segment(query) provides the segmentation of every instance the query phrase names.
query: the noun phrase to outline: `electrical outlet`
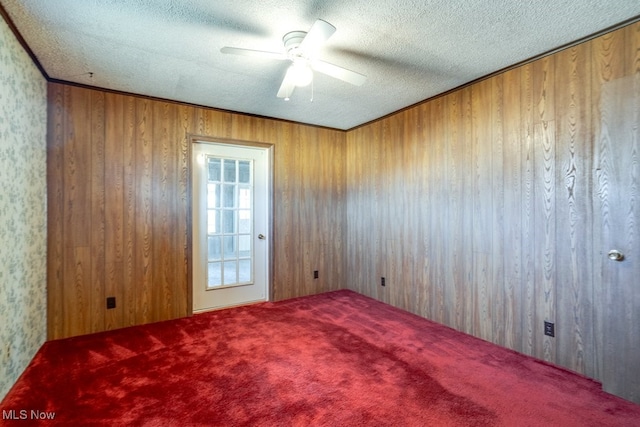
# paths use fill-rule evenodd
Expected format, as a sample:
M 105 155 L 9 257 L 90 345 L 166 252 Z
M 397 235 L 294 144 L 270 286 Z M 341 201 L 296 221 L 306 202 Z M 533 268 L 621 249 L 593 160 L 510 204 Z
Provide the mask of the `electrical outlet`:
M 385 287 L 386 286 L 386 282 L 385 277 L 381 277 L 381 286 Z
M 106 302 L 106 307 L 107 309 L 111 309 L 116 308 L 116 297 L 107 297 Z
M 555 337 L 555 324 L 551 322 L 544 321 L 544 334 L 548 336 Z
M 313 277 L 314 279 L 318 279 L 319 277 L 319 271 L 317 270 L 316 269 L 313 273 Z

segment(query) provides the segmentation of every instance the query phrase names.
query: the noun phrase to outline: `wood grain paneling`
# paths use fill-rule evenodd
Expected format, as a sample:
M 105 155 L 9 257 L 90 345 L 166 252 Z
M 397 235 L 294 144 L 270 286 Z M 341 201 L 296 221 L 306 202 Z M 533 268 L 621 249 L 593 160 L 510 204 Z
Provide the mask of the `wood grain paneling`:
M 521 148 L 522 152 L 520 160 L 521 173 L 520 178 L 522 193 L 521 226 L 522 234 L 522 291 L 520 298 L 523 306 L 520 315 L 522 321 L 521 340 L 523 353 L 534 355 L 534 335 L 540 333 L 535 320 L 535 273 L 537 265 L 533 249 L 535 239 L 534 182 L 534 172 L 533 115 L 533 96 L 532 75 L 533 67 L 530 63 L 520 68 L 521 74 L 521 103 L 520 107 L 521 115 Z
M 91 222 L 92 214 L 91 172 L 92 160 L 91 131 L 92 127 L 91 114 L 92 109 L 91 94 L 84 95 L 76 92 L 67 92 L 64 96 L 65 106 L 78 111 L 78 115 L 72 117 L 68 115 L 63 116 L 65 134 L 63 164 L 63 199 L 54 201 L 64 205 L 63 232 L 64 243 L 63 256 L 62 307 L 63 333 L 67 336 L 93 332 L 91 314 L 92 292 L 95 288 L 92 282 L 90 245 L 92 234 Z
M 538 352 L 542 352 L 544 360 L 555 361 L 555 340 L 548 336 L 541 334 L 541 325 L 546 321 L 555 323 L 556 263 L 555 235 L 556 229 L 555 192 L 556 188 L 555 173 L 555 153 L 556 149 L 554 127 L 554 121 L 542 121 L 534 125 L 534 135 L 533 139 L 534 147 L 534 223 L 535 230 L 534 249 L 534 257 L 537 261 L 537 267 L 535 271 L 536 297 L 536 311 L 534 317 L 534 345 Z
M 115 296 L 117 301 L 124 301 L 123 289 L 124 281 L 124 216 L 125 208 L 124 201 L 125 197 L 124 180 L 124 160 L 125 144 L 122 143 L 124 131 L 124 97 L 120 97 L 113 94 L 105 94 L 105 101 L 105 155 L 101 158 L 96 156 L 95 161 L 100 161 L 104 169 L 102 181 L 97 178 L 93 180 L 95 186 L 102 185 L 101 191 L 105 198 L 104 215 L 104 239 L 102 246 L 93 248 L 96 254 L 101 254 L 105 267 L 104 277 L 105 281 L 105 287 L 104 292 L 99 301 L 101 310 L 103 298 L 107 296 Z M 103 317 L 105 324 L 104 329 L 110 329 L 120 327 L 125 324 L 123 304 L 118 304 L 114 310 L 108 310 Z M 109 158 L 111 162 L 104 162 L 104 158 Z M 114 191 L 104 191 L 109 187 Z M 110 249 L 105 251 L 105 247 Z M 95 316 L 100 319 L 100 315 Z
M 445 224 L 447 212 L 447 196 L 443 193 L 444 179 L 446 172 L 446 164 L 444 156 L 445 151 L 443 142 L 445 137 L 443 122 L 443 99 L 440 98 L 429 104 L 429 125 L 427 129 L 430 142 L 427 146 L 433 160 L 430 177 L 430 211 L 439 211 L 441 215 L 430 215 L 430 225 L 428 234 L 430 242 L 430 274 L 429 279 L 431 302 L 430 306 L 433 319 L 444 324 L 446 314 L 445 298 L 446 288 L 442 280 L 444 271 L 443 264 L 447 243 Z M 398 164 L 394 170 L 398 171 L 402 170 L 402 165 Z M 402 200 L 398 204 L 391 204 L 398 208 L 402 208 Z M 396 179 L 401 182 L 402 174 L 396 174 Z M 396 121 L 400 121 L 400 117 L 395 116 Z M 404 187 L 396 185 L 394 189 Z
M 463 136 L 463 145 L 465 152 L 462 158 L 464 169 L 463 183 L 464 187 L 462 191 L 465 196 L 463 224 L 461 224 L 462 232 L 465 236 L 463 254 L 464 254 L 458 267 L 463 269 L 465 275 L 464 280 L 464 302 L 462 305 L 465 312 L 464 319 L 463 331 L 471 334 L 474 327 L 474 301 L 473 297 L 475 277 L 473 275 L 473 236 L 471 232 L 473 225 L 473 175 L 469 173 L 473 167 L 473 141 L 472 108 L 472 91 L 470 87 L 462 90 L 464 108 L 460 130 Z
M 489 301 L 492 311 L 491 315 L 492 321 L 491 333 L 493 342 L 501 345 L 505 345 L 505 325 L 508 321 L 505 315 L 505 306 L 506 302 L 504 285 L 505 273 L 504 203 L 504 133 L 504 112 L 505 108 L 503 74 L 491 79 L 491 120 L 492 124 L 491 135 L 492 144 L 491 177 L 492 200 L 491 217 L 492 231 L 491 242 L 491 275 L 489 281 L 490 286 Z
M 522 139 L 521 141 L 523 123 L 521 105 L 521 69 L 517 68 L 508 72 L 503 75 L 503 115 L 502 126 L 503 142 L 502 159 L 497 159 L 503 166 L 503 231 L 504 235 L 502 251 L 495 254 L 502 259 L 504 270 L 503 286 L 504 298 L 502 317 L 504 321 L 503 345 L 522 352 L 522 343 L 521 336 L 523 329 L 523 285 L 522 234 L 523 230 L 522 207 Z
M 592 56 L 591 77 L 593 134 L 594 139 L 599 140 L 593 147 L 593 195 L 594 199 L 593 222 L 593 228 L 594 250 L 592 254 L 593 270 L 593 287 L 594 299 L 604 303 L 595 306 L 593 311 L 598 320 L 594 325 L 596 329 L 597 360 L 596 367 L 598 378 L 614 378 L 617 366 L 606 363 L 607 354 L 617 350 L 608 346 L 607 340 L 608 326 L 605 317 L 611 314 L 606 286 L 611 286 L 603 281 L 609 266 L 602 256 L 608 252 L 606 236 L 609 222 L 610 206 L 608 189 L 609 185 L 607 172 L 610 168 L 610 144 L 607 140 L 610 136 L 607 124 L 612 122 L 611 113 L 605 104 L 603 107 L 602 88 L 609 82 L 623 78 L 625 73 L 624 64 L 620 59 L 624 57 L 624 44 L 625 32 L 618 31 L 603 36 L 595 40 L 591 45 Z
M 555 340 L 543 334 L 544 321 L 555 322 L 556 263 L 555 256 L 555 183 L 555 172 L 556 150 L 554 114 L 555 108 L 554 76 L 555 72 L 555 56 L 549 56 L 533 63 L 533 100 L 534 104 L 533 131 L 534 171 L 533 195 L 534 227 L 534 258 L 537 262 L 534 279 L 536 288 L 536 296 L 533 333 L 535 352 L 547 360 L 555 362 Z
M 108 278 L 113 276 L 113 261 L 106 256 L 105 249 L 110 242 L 108 239 L 112 230 L 106 227 L 107 222 L 105 217 L 106 199 L 106 174 L 107 166 L 105 161 L 106 157 L 105 128 L 105 103 L 104 94 L 99 92 L 92 92 L 90 99 L 91 107 L 89 111 L 91 115 L 90 140 L 90 165 L 91 175 L 87 183 L 90 188 L 91 195 L 90 202 L 91 206 L 90 217 L 91 227 L 88 231 L 90 236 L 89 252 L 91 259 L 90 269 L 88 270 L 90 287 L 90 300 L 87 307 L 90 311 L 88 317 L 91 324 L 91 332 L 103 331 L 105 319 L 101 315 L 107 283 L 111 284 Z M 116 256 L 122 251 L 116 250 Z M 107 271 L 107 267 L 112 271 Z
M 627 363 L 629 355 L 637 355 L 640 350 L 640 333 L 636 326 L 640 321 L 640 296 L 637 279 L 640 275 L 640 208 L 638 202 L 640 195 L 640 132 L 638 128 L 640 117 L 640 31 L 632 26 L 601 39 L 593 46 L 593 55 L 596 64 L 593 75 L 593 95 L 598 102 L 593 116 L 597 116 L 594 153 L 595 180 L 594 239 L 594 279 L 603 284 L 597 292 L 603 303 L 598 309 L 597 315 L 602 319 L 602 374 L 604 389 L 640 403 L 640 372 L 637 365 Z M 614 248 L 624 254 L 623 261 L 610 261 L 606 254 Z M 620 56 L 625 57 L 623 62 L 619 61 Z
M 136 117 L 135 122 L 136 127 L 135 140 L 135 187 L 134 192 L 135 208 L 133 244 L 134 248 L 134 287 L 132 291 L 135 296 L 135 324 L 141 324 L 151 322 L 153 318 L 151 314 L 152 307 L 153 279 L 152 275 L 155 264 L 152 259 L 152 187 L 153 183 L 152 168 L 152 147 L 151 122 L 152 118 L 150 101 L 146 99 L 137 99 L 135 113 Z
M 636 23 L 612 33 L 543 58 L 348 132 L 347 137 L 347 213 L 348 281 L 352 289 L 493 342 L 558 364 L 605 382 L 605 388 L 637 401 L 640 387 L 636 359 L 640 344 L 637 295 L 635 255 L 615 271 L 603 255 L 614 244 L 636 253 L 640 248 L 637 240 L 640 209 L 637 199 L 640 65 L 640 24 Z M 375 277 L 395 274 L 398 263 L 404 268 L 400 278 L 381 289 Z M 556 337 L 544 336 L 544 320 L 556 323 Z M 402 241 L 394 242 L 397 219 L 402 220 Z M 373 252 L 362 245 L 376 235 Z M 399 163 L 396 152 L 404 154 Z M 404 212 L 400 219 L 393 212 Z
M 136 124 L 136 100 L 132 97 L 122 97 L 123 111 L 122 134 L 123 158 L 123 235 L 123 257 L 122 261 L 123 275 L 120 291 L 122 292 L 122 326 L 132 326 L 137 324 L 136 299 L 136 254 L 135 250 L 136 212 L 136 159 L 135 155 L 137 143 L 135 136 Z M 117 315 L 114 319 L 109 319 L 114 325 L 118 322 Z
M 555 321 L 563 327 L 557 330 L 557 363 L 569 366 L 592 377 L 597 375 L 596 358 L 585 359 L 585 355 L 593 355 L 596 351 L 592 312 L 593 290 L 593 266 L 589 261 L 593 245 L 591 233 L 584 233 L 585 224 L 592 224 L 592 195 L 591 162 L 593 158 L 593 146 L 584 142 L 591 140 L 591 80 L 590 76 L 591 44 L 583 44 L 561 52 L 556 55 L 557 68 L 564 71 L 556 76 L 555 92 L 557 149 L 556 174 L 556 236 L 555 240 L 557 269 L 556 306 Z
M 274 144 L 274 209 L 272 298 L 283 299 L 343 288 L 346 261 L 343 243 L 346 227 L 344 132 L 265 119 L 55 83 L 49 83 L 48 198 L 49 215 L 48 290 L 49 339 L 53 339 L 185 316 L 190 312 L 190 279 L 188 224 L 188 135 L 261 142 Z M 117 308 L 106 310 L 106 299 L 110 296 L 116 296 Z M 313 280 L 313 270 L 319 270 L 320 278 Z
M 471 333 L 491 342 L 493 336 L 492 321 L 492 312 L 495 308 L 490 299 L 494 284 L 492 280 L 493 267 L 491 257 L 492 253 L 493 207 L 494 190 L 492 186 L 493 141 L 492 132 L 492 80 L 485 80 L 472 87 L 472 149 L 473 163 L 472 174 L 473 220 L 471 229 L 473 254 L 472 265 L 473 282 L 472 293 L 475 302 L 472 307 L 473 313 L 472 329 Z

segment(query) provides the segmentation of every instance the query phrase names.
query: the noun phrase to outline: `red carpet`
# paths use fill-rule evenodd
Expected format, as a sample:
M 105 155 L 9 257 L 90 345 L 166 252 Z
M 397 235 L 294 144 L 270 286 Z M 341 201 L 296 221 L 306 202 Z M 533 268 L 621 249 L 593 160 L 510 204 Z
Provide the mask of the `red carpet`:
M 46 343 L 2 403 L 3 425 L 126 426 L 640 426 L 640 406 L 602 392 L 596 382 L 433 323 L 349 291 L 341 291 L 275 303 L 268 303 L 207 313 L 188 318 Z M 54 420 L 35 420 L 49 415 Z

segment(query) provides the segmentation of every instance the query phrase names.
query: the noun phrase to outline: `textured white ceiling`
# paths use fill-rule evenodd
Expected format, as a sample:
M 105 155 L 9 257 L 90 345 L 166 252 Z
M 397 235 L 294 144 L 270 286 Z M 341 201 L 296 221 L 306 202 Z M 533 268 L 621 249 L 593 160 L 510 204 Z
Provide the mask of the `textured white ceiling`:
M 532 1 L 496 0 L 370 0 L 364 1 L 334 0 L 50 0 L 0 0 L 3 6 L 50 78 L 177 101 L 347 130 L 512 65 L 640 15 L 640 0 L 542 0 Z M 284 62 L 221 54 L 220 47 L 227 46 L 270 51 L 282 51 L 282 35 L 293 30 L 307 31 L 318 17 L 338 28 L 319 54 L 321 59 L 367 75 L 365 85 L 358 87 L 315 73 L 313 103 L 310 88 L 298 88 L 288 103 L 275 96 L 288 65 Z

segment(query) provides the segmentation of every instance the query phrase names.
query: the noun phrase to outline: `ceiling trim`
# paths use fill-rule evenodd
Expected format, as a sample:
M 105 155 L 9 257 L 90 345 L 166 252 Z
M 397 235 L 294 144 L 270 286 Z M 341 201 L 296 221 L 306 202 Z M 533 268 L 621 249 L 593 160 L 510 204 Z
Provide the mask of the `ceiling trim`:
M 45 79 L 49 81 L 50 80 L 49 76 L 46 72 L 34 53 L 28 45 L 22 35 L 19 31 L 10 17 L 2 5 L 0 3 L 0 14 L 9 27 L 20 44 L 32 60 L 34 64 L 39 70 Z
M 125 96 L 130 96 L 138 98 L 147 99 L 152 101 L 169 103 L 215 111 L 219 112 L 251 117 L 259 119 L 288 123 L 297 125 L 342 132 L 347 132 L 347 130 L 325 126 L 300 122 L 284 119 L 236 111 L 181 101 L 141 94 L 139 94 L 94 86 L 52 78 L 47 78 L 48 82 L 98 91 Z
M 597 32 L 561 46 L 552 49 L 543 53 L 519 62 L 466 83 L 426 99 L 362 124 L 345 130 L 348 132 L 361 128 L 390 117 L 402 112 L 406 111 L 439 98 L 443 97 L 467 87 L 471 86 L 485 80 L 496 76 L 551 55 L 589 41 L 627 26 L 640 21 L 640 14 L 634 17 Z

